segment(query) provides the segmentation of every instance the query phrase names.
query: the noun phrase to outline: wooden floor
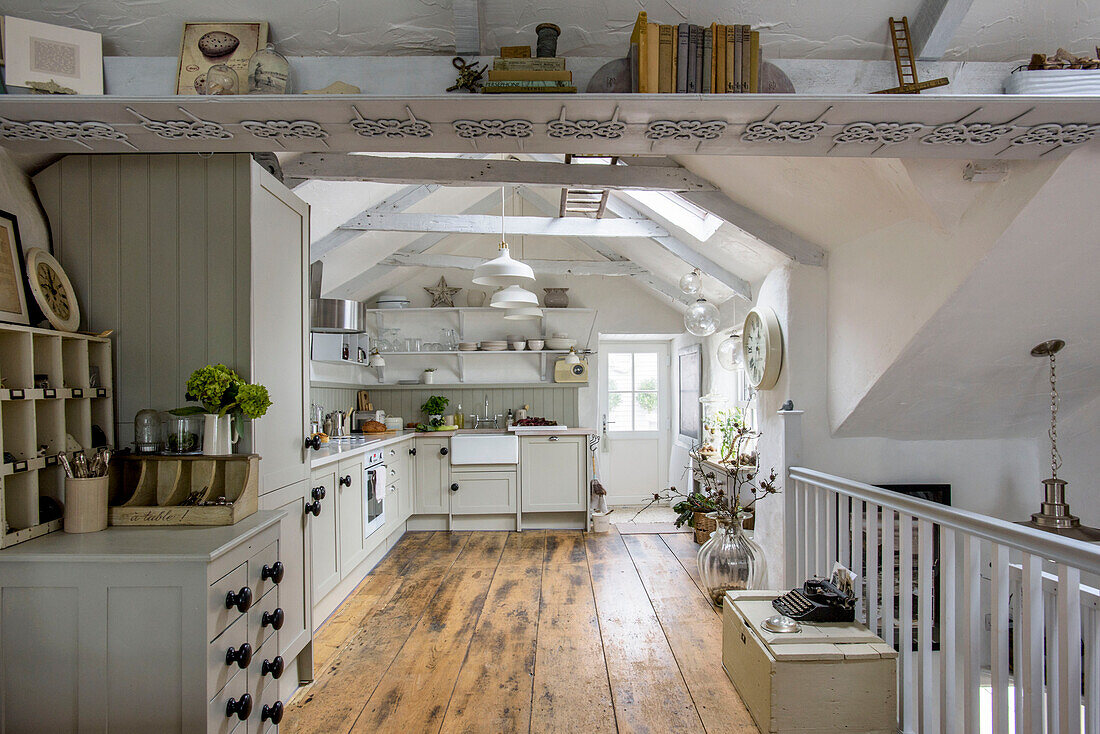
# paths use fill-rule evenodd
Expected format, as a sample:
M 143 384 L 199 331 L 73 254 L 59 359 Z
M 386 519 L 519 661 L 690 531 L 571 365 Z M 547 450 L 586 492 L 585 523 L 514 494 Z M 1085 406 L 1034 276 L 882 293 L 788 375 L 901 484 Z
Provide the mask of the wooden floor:
M 286 710 L 281 732 L 483 732 L 580 733 L 757 732 L 748 714 L 721 667 L 721 621 L 699 588 L 691 534 L 620 535 L 613 527 L 609 534 L 592 535 L 574 531 L 407 533 L 315 635 L 316 681 L 299 691 Z

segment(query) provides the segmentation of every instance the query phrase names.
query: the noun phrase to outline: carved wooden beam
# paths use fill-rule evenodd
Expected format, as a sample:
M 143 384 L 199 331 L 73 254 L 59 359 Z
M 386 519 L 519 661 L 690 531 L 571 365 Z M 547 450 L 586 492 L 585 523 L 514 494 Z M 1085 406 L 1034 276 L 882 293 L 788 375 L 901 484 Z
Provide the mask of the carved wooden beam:
M 517 216 L 504 216 L 503 221 L 504 231 L 511 235 L 531 235 L 557 237 L 597 236 L 607 238 L 668 236 L 668 232 L 649 218 L 600 219 Z M 483 234 L 500 236 L 502 231 L 502 217 L 490 215 L 406 213 L 368 213 L 342 225 L 339 229 L 350 230 L 404 232 L 441 232 L 463 234 Z

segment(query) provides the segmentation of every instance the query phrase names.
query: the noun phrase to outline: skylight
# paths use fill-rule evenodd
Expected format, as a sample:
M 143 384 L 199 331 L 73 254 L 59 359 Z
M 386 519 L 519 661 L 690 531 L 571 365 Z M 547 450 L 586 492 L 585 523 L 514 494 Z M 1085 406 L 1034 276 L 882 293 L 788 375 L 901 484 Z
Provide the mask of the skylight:
M 722 224 L 723 220 L 673 192 L 644 190 L 619 190 L 617 194 L 641 204 L 671 224 L 684 230 L 700 241 L 707 241 Z

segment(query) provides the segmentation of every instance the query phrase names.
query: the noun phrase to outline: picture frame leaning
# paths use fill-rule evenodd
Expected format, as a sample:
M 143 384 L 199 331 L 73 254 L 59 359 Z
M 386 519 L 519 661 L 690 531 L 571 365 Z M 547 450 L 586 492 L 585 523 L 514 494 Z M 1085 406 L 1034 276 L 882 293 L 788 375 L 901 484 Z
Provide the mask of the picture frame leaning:
M 26 87 L 30 82 L 41 83 L 54 82 L 61 87 L 72 89 L 76 94 L 102 95 L 104 91 L 102 52 L 102 37 L 99 33 L 7 16 L 3 25 L 3 54 L 6 84 L 10 87 Z
M 268 39 L 268 23 L 262 21 L 216 22 L 186 22 L 182 32 L 175 95 L 197 95 L 205 93 L 205 74 L 210 67 L 219 64 L 225 64 L 238 75 L 238 89 L 245 93 L 248 88 L 248 62 L 252 55 L 266 46 Z
M 17 216 L 0 209 L 0 321 L 25 325 L 29 325 L 29 312 L 27 303 L 23 263 L 24 259 L 18 227 Z

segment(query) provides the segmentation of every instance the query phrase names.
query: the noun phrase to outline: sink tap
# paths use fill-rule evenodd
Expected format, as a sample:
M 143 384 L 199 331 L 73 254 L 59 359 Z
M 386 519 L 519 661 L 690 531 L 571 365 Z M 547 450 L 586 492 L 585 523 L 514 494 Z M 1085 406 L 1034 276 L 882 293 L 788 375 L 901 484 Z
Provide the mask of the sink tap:
M 490 415 L 489 408 L 489 400 L 488 395 L 486 395 L 484 405 L 484 415 L 474 415 L 475 422 L 474 429 L 481 428 L 483 423 L 490 425 L 495 428 L 497 423 L 497 420 L 495 416 Z

